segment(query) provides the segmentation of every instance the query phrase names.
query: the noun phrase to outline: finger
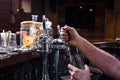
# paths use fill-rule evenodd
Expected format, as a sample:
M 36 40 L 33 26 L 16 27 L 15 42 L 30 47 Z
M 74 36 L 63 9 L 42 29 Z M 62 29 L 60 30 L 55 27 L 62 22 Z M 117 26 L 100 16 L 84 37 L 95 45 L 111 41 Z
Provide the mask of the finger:
M 69 70 L 69 72 L 71 76 L 71 80 L 75 80 L 75 76 L 74 71 Z
M 76 71 L 78 68 L 75 67 L 70 64 L 68 64 L 68 68 L 73 71 Z
M 70 76 L 71 80 L 74 80 L 72 76 Z
M 65 27 L 61 27 L 61 32 L 66 32 L 66 28 Z
M 61 28 L 60 32 L 66 32 L 66 30 Z
M 70 69 L 69 72 L 71 76 L 73 73 Z
M 64 40 L 68 40 L 68 37 L 61 36 L 61 39 Z
M 85 70 L 89 70 L 89 68 L 86 64 L 85 66 Z
M 73 31 L 74 30 L 73 27 L 66 26 L 61 28 L 64 30 L 69 31 Z
M 67 36 L 69 35 L 65 32 L 60 32 L 60 35 L 63 36 Z

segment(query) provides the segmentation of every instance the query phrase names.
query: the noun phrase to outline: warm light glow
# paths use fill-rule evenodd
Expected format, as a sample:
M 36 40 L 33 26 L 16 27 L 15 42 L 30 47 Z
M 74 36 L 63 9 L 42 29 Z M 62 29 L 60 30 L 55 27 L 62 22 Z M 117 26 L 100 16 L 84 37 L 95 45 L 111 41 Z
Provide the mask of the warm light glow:
M 81 9 L 84 7 L 80 6 L 80 10 Z
M 90 8 L 89 11 L 92 12 L 93 10 L 94 9 Z

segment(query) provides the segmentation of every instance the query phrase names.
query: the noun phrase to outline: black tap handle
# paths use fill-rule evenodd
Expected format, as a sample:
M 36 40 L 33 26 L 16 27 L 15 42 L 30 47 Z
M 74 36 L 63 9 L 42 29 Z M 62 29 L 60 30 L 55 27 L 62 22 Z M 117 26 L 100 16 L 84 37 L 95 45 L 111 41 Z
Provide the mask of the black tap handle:
M 46 16 L 44 14 L 42 17 L 43 26 L 43 30 L 46 30 L 46 24 L 45 26 L 46 22 Z
M 68 35 L 68 43 L 70 40 L 70 35 L 71 35 L 69 31 L 66 31 L 66 32 Z

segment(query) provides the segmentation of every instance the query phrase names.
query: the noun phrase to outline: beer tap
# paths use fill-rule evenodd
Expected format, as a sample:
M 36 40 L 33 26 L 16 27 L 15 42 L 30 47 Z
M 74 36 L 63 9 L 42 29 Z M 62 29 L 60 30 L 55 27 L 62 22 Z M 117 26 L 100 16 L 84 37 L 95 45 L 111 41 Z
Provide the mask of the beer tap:
M 49 45 L 48 41 L 47 37 L 48 39 L 46 32 L 46 17 L 47 16 L 43 15 L 43 29 L 42 42 L 41 41 L 42 46 L 43 60 L 42 74 L 42 80 L 50 80 L 48 72 L 48 65 L 47 67 L 48 63 L 47 64 L 48 60 L 49 59 L 47 59 L 49 51 Z
M 69 44 L 70 36 L 70 32 L 68 31 L 65 32 L 68 34 L 68 41 L 65 42 L 65 44 L 67 48 L 67 54 L 69 58 L 70 64 L 75 65 L 75 62 L 71 53 Z M 66 27 L 67 27 L 67 25 L 63 26 Z

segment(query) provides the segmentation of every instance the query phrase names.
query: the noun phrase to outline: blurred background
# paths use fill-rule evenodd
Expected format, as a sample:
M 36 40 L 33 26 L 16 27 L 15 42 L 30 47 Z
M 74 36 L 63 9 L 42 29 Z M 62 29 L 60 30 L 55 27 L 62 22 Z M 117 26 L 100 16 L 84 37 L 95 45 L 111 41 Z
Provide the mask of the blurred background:
M 42 16 L 44 11 L 45 13 L 45 14 L 53 24 L 52 26 L 54 30 L 54 34 L 56 34 L 56 27 L 58 24 L 62 26 L 66 25 L 66 24 L 70 26 L 75 27 L 78 31 L 83 37 L 88 38 L 95 39 L 93 38 L 104 39 L 114 39 L 118 37 L 120 37 L 120 4 L 119 6 L 120 0 L 0 0 L 0 31 L 4 30 L 2 29 L 9 30 L 15 32 L 20 30 L 20 22 L 23 21 L 32 20 L 31 17 L 32 14 L 40 16 L 38 18 L 39 23 L 40 22 L 42 21 Z

